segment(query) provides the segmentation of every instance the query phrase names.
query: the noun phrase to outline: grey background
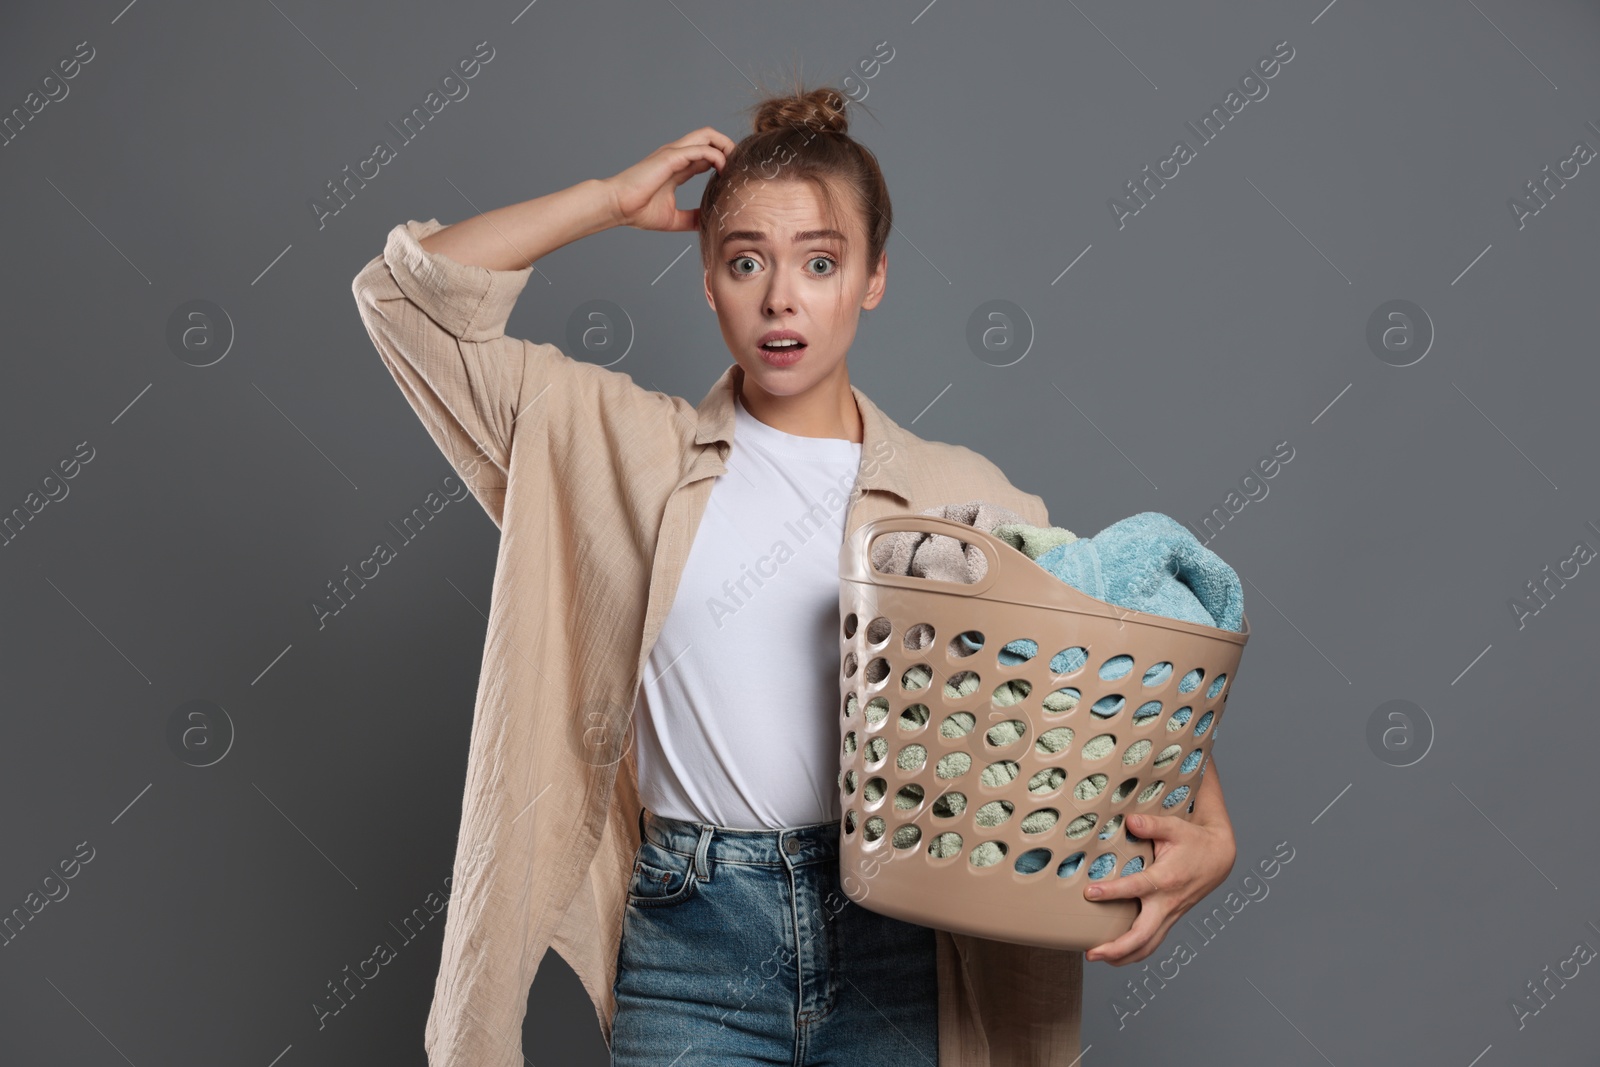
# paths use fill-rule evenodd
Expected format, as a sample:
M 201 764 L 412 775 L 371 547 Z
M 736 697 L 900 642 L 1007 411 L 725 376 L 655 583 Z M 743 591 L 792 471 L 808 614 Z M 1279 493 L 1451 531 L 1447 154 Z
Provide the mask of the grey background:
M 614 173 L 698 125 L 746 134 L 751 77 L 778 86 L 785 68 L 867 95 L 852 128 L 882 159 L 897 209 L 886 302 L 867 317 L 849 358 L 854 382 L 917 434 L 979 449 L 1082 537 L 1147 508 L 1195 524 L 1284 440 L 1295 455 L 1209 544 L 1242 573 L 1252 633 L 1217 754 L 1240 851 L 1229 881 L 1186 918 L 1199 918 L 1285 841 L 1295 855 L 1209 943 L 1184 920 L 1147 964 L 1187 939 L 1196 957 L 1121 1026 L 1112 1003 L 1144 966 L 1087 965 L 1083 1063 L 1591 1064 L 1600 976 L 1590 964 L 1520 1025 L 1512 1001 L 1584 943 L 1600 948 L 1593 830 L 1595 566 L 1586 566 L 1521 627 L 1508 602 L 1582 540 L 1600 549 L 1593 354 L 1599 175 L 1590 163 L 1520 229 L 1506 202 L 1580 140 L 1600 148 L 1596 5 L 1499 0 L 1121 5 L 603 3 L 207 4 L 104 5 L 7 5 L 0 41 L 0 110 L 8 112 L 82 39 L 97 55 L 0 155 L 8 217 L 0 378 L 0 512 L 10 513 L 84 440 L 95 456 L 0 554 L 5 633 L 0 914 L 10 914 L 84 840 L 93 857 L 0 954 L 0 1061 L 23 1064 L 419 1064 L 444 917 L 407 944 L 392 929 L 449 875 L 497 532 L 474 501 L 450 506 L 321 631 L 308 603 L 451 472 L 384 369 L 357 317 L 348 283 L 398 221 L 462 216 Z M 638 330 L 620 372 L 696 402 L 730 360 L 702 294 L 691 234 L 604 232 L 542 259 L 509 332 L 556 341 L 583 300 L 614 300 Z M 1296 54 L 1214 142 L 1120 230 L 1106 204 L 1283 39 Z M 469 89 L 320 230 L 307 204 L 483 40 L 496 50 Z M 575 977 L 552 951 L 533 984 L 524 1038 L 529 1063 L 604 1064 L 598 1025 Z M 1438 335 L 1420 362 L 1392 367 L 1366 345 L 1368 317 L 1395 297 L 1425 308 Z M 967 349 L 967 318 L 992 298 L 1019 305 L 1034 330 L 1027 357 L 1000 369 Z M 196 298 L 222 306 L 237 335 L 220 363 L 192 367 L 165 340 L 173 310 Z M 167 736 L 174 710 L 194 699 L 221 706 L 235 734 L 224 758 L 203 769 L 181 762 Z M 321 1030 L 311 1004 L 384 938 L 399 955 Z M 1414 703 L 1410 752 L 1369 743 L 1369 722 L 1389 700 Z M 868 80 L 857 66 L 884 40 L 895 55 Z

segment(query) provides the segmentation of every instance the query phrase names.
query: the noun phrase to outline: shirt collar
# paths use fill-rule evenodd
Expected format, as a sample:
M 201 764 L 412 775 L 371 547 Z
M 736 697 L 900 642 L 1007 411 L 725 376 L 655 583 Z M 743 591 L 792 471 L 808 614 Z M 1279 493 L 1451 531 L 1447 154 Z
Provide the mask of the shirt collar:
M 911 499 L 907 466 L 911 437 L 877 407 L 859 388 L 852 383 L 851 387 L 863 424 L 862 459 L 856 483 L 857 488 L 888 490 L 907 502 Z M 697 445 L 720 441 L 731 447 L 734 428 L 735 388 L 745 371 L 734 362 L 723 372 L 697 407 L 698 423 L 695 438 Z

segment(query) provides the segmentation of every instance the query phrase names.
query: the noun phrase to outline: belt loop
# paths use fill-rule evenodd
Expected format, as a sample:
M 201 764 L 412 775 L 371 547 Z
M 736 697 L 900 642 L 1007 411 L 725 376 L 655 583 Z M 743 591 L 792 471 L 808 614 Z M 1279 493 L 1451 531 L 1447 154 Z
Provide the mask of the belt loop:
M 695 854 L 695 870 L 700 882 L 710 881 L 711 875 L 708 852 L 714 830 L 711 824 L 702 824 Z

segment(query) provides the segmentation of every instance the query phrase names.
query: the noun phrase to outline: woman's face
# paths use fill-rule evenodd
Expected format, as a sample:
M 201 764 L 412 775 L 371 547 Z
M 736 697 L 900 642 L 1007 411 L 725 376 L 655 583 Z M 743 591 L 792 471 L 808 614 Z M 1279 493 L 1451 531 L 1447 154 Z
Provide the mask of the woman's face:
M 886 252 L 871 272 L 865 260 L 866 238 L 863 225 L 844 190 L 834 185 L 843 236 L 829 235 L 820 194 L 809 180 L 754 180 L 724 201 L 725 211 L 712 231 L 711 267 L 706 273 L 706 298 L 717 315 L 726 345 L 745 374 L 745 389 L 757 388 L 770 395 L 789 396 L 803 393 L 842 368 L 857 327 L 859 312 L 879 304 L 886 281 Z M 774 330 L 797 334 L 805 346 L 765 351 L 761 342 Z

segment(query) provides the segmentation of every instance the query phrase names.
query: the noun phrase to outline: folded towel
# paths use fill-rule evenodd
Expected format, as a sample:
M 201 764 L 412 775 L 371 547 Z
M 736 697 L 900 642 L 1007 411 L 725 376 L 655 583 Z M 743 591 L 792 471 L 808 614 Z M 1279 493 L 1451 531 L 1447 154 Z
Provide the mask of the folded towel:
M 1002 523 L 988 532 L 1035 560 L 1051 548 L 1077 539 L 1077 535 L 1063 527 L 1039 527 L 1024 523 Z

